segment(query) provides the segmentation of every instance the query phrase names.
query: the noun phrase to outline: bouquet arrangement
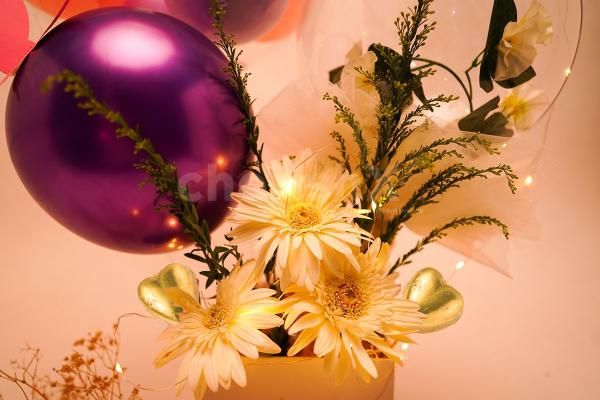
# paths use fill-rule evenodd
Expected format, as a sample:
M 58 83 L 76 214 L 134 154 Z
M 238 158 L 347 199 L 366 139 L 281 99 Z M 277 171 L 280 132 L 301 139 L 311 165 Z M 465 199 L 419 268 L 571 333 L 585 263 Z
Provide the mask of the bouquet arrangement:
M 331 90 L 322 96 L 334 112 L 336 129 L 321 133 L 330 136 L 336 150 L 306 149 L 273 161 L 264 161 L 260 132 L 247 88 L 248 75 L 240 62 L 235 40 L 223 28 L 224 7 L 219 0 L 212 1 L 217 39 L 215 43 L 226 56 L 228 80 L 239 102 L 250 153 L 245 167 L 256 177 L 230 196 L 235 202 L 226 221 L 232 226 L 222 242 L 213 245 L 209 224 L 198 212 L 188 186 L 182 185 L 177 167 L 159 153 L 147 137 L 94 94 L 93 88 L 75 71 L 66 70 L 47 79 L 44 89 L 48 91 L 60 84 L 92 118 L 103 118 L 115 127 L 117 136 L 131 141 L 144 160 L 136 165 L 156 188 L 159 205 L 177 219 L 196 246 L 185 255 L 200 264 L 207 288 L 216 285 L 216 297 L 210 297 L 200 290 L 194 270 L 180 264 L 171 264 L 139 284 L 139 298 L 151 313 L 169 324 L 161 338 L 167 343 L 154 361 L 157 368 L 181 357 L 181 364 L 175 385 L 178 394 L 188 385 L 198 400 L 204 397 L 206 391 L 247 385 L 244 360 L 280 356 L 305 356 L 323 358 L 326 370 L 340 385 L 349 374 L 357 374 L 366 382 L 379 376 L 374 359 L 383 358 L 403 364 L 403 344 L 413 343 L 413 334 L 437 331 L 456 323 L 462 314 L 463 298 L 434 268 L 421 269 L 401 290 L 398 280 L 401 267 L 412 262 L 413 256 L 458 229 L 480 225 L 495 227 L 508 239 L 509 227 L 494 215 L 468 213 L 433 227 L 401 257 L 391 258 L 391 246 L 398 232 L 414 217 L 440 202 L 443 207 L 446 194 L 460 191 L 463 184 L 477 185 L 477 190 L 484 190 L 488 177 L 503 177 L 506 191 L 515 194 L 519 181 L 511 166 L 502 161 L 498 138 L 509 138 L 531 127 L 533 110 L 544 100 L 540 92 L 529 92 L 526 83 L 536 75 L 532 66 L 538 46 L 549 43 L 552 35 L 551 21 L 543 6 L 536 0 L 519 20 L 513 0 L 495 0 L 485 48 L 469 63 L 464 78 L 437 61 L 419 57 L 435 25 L 434 0 L 415 0 L 416 4 L 397 18 L 398 50 L 373 42 L 364 52 L 359 43 L 348 52 L 348 63 L 330 72 Z M 459 82 L 470 108 L 454 130 L 442 130 L 432 119 L 440 106 L 458 99 L 452 95 L 426 93 L 423 83 L 438 67 L 447 71 Z M 496 85 L 513 90 L 504 98 L 495 97 L 481 106 L 474 103 L 472 75 L 479 68 L 479 86 L 488 93 Z

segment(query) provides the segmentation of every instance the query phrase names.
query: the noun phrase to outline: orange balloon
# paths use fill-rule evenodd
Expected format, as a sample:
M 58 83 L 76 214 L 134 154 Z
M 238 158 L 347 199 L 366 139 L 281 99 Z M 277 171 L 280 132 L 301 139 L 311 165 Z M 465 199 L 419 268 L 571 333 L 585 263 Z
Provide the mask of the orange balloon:
M 61 17 L 68 18 L 77 14 L 93 9 L 104 7 L 124 5 L 124 0 L 71 0 L 61 16 Z M 29 2 L 53 16 L 57 14 L 65 2 L 65 0 L 28 0 Z
M 289 0 L 288 5 L 285 10 L 284 13 L 275 26 L 266 34 L 259 39 L 261 41 L 267 41 L 280 39 L 295 31 L 299 25 L 302 19 L 306 3 L 306 0 Z

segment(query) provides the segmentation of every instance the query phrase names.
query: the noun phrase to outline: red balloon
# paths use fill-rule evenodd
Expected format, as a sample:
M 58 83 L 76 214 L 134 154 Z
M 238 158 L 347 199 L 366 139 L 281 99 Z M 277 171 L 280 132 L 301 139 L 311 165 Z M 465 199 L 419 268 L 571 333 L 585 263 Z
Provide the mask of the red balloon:
M 0 11 L 0 25 L 2 29 L 0 36 L 0 72 L 7 74 L 12 72 L 33 46 L 33 42 L 28 39 L 29 31 L 29 20 L 26 8 L 22 0 L 7 0 Z
M 225 7 L 224 26 L 226 32 L 232 34 L 236 42 L 241 43 L 256 40 L 269 31 L 280 19 L 287 7 L 288 0 L 224 0 L 223 3 Z M 169 10 L 169 14 L 184 21 L 197 29 L 209 38 L 214 39 L 213 17 L 210 12 L 211 0 L 164 0 L 166 5 Z
M 125 0 L 124 5 L 132 7 L 143 8 L 153 11 L 163 12 L 168 14 L 168 9 L 165 3 L 165 0 Z
M 125 0 L 71 0 L 64 11 L 62 17 L 67 18 L 81 13 L 90 10 L 103 7 L 118 6 L 124 5 Z M 51 15 L 56 15 L 64 4 L 66 0 L 27 0 L 30 2 Z
M 306 4 L 306 0 L 290 0 L 284 13 L 275 26 L 266 34 L 260 38 L 260 41 L 268 41 L 280 39 L 296 31 L 303 17 Z

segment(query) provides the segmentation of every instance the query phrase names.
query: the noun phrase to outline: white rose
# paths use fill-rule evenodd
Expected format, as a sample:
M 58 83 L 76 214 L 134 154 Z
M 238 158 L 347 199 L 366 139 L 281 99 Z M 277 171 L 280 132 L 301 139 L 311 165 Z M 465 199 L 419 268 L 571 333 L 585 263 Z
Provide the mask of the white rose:
M 517 22 L 509 22 L 505 27 L 503 36 L 498 46 L 498 58 L 496 70 L 494 78 L 497 81 L 503 81 L 517 77 L 531 66 L 537 54 L 536 46 L 541 44 L 546 45 L 550 43 L 552 38 L 552 22 L 549 14 L 545 8 L 536 0 L 534 0 L 523 17 Z

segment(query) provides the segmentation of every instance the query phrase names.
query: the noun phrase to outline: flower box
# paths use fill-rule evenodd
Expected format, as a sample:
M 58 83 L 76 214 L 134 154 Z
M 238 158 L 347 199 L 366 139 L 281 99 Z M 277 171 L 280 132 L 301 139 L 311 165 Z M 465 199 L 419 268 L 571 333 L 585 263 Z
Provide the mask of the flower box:
M 336 386 L 332 377 L 325 372 L 323 359 L 311 357 L 269 357 L 245 361 L 248 384 L 244 389 L 233 384 L 229 391 L 221 389 L 216 393 L 206 391 L 205 400 L 232 400 L 249 399 L 274 400 L 392 400 L 394 395 L 394 362 L 388 359 L 380 359 L 374 360 L 380 376 L 367 385 L 357 374 L 350 374 L 341 385 Z

